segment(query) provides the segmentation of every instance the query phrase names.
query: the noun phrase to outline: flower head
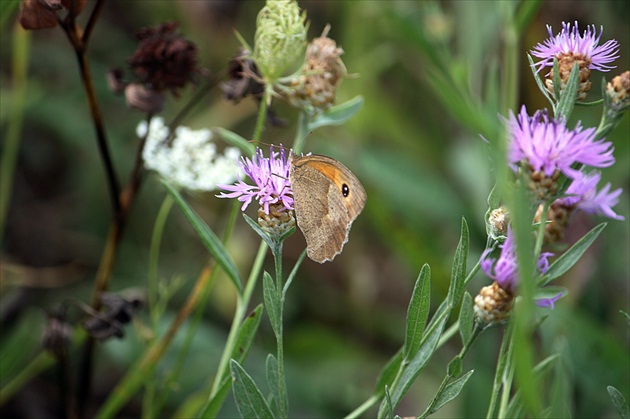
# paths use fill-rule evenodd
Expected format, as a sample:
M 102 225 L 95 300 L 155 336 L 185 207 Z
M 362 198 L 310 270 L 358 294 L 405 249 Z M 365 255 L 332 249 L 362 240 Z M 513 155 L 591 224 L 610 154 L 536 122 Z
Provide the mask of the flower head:
M 497 282 L 502 289 L 512 294 L 516 292 L 517 287 L 519 283 L 517 257 L 513 231 L 509 228 L 505 242 L 499 245 L 501 251 L 499 256 L 496 260 L 490 257 L 491 249 L 486 250 L 481 257 L 481 267 L 488 277 Z M 548 258 L 554 255 L 551 253 L 542 253 L 537 262 L 538 271 L 543 275 L 549 268 Z
M 578 30 L 577 21 L 572 28 L 571 23 L 563 22 L 561 31 L 554 37 L 551 26 L 547 24 L 547 29 L 550 37 L 542 43 L 540 43 L 530 52 L 536 57 L 542 60 L 535 64 L 539 71 L 546 66 L 553 66 L 553 61 L 555 57 L 560 61 L 565 57 L 571 56 L 578 60 L 583 60 L 589 70 L 607 71 L 616 67 L 607 65 L 618 58 L 619 45 L 616 40 L 608 40 L 603 45 L 598 45 L 604 29 L 601 26 L 599 36 L 594 25 L 587 26 L 587 30 L 581 36 Z
M 583 100 L 591 87 L 590 76 L 591 70 L 607 71 L 615 67 L 607 65 L 618 57 L 619 44 L 614 40 L 610 40 L 598 47 L 598 44 L 602 34 L 602 29 L 598 36 L 594 25 L 589 26 L 582 36 L 578 33 L 577 21 L 572 28 L 570 23 L 563 23 L 563 29 L 557 36 L 553 36 L 551 26 L 547 26 L 550 38 L 535 47 L 530 53 L 542 60 L 535 64 L 538 72 L 545 67 L 554 65 L 554 59 L 557 59 L 560 84 L 559 90 L 564 92 L 572 70 L 577 62 L 579 72 L 578 77 L 577 100 Z M 545 83 L 549 92 L 555 94 L 553 69 L 547 74 Z
M 175 135 L 170 144 L 167 140 L 169 136 L 169 131 L 162 118 L 155 117 L 151 121 L 148 134 L 146 122 L 140 123 L 137 129 L 138 137 L 146 137 L 143 153 L 144 164 L 146 168 L 157 172 L 163 177 L 177 185 L 193 191 L 211 191 L 216 189 L 219 184 L 233 182 L 242 172 L 238 162 L 240 151 L 233 147 L 226 148 L 223 155 L 218 153 L 216 144 L 212 142 L 212 132 L 206 129 L 196 130 L 181 126 L 176 129 Z
M 244 204 L 240 208 L 244 211 L 255 198 L 265 214 L 270 214 L 270 205 L 279 205 L 281 210 L 293 211 L 293 194 L 289 180 L 289 174 L 290 164 L 283 148 L 278 152 L 274 151 L 272 145 L 269 158 L 264 157 L 261 149 L 257 149 L 252 159 L 246 158 L 241 158 L 240 167 L 255 184 L 250 185 L 242 181 L 240 174 L 236 184 L 232 185 L 224 184 L 218 186 L 229 193 L 222 192 L 217 196 L 221 198 L 236 198 Z
M 592 214 L 598 214 L 612 219 L 623 220 L 624 217 L 615 213 L 612 208 L 619 202 L 619 197 L 623 190 L 620 188 L 610 192 L 610 183 L 606 184 L 600 191 L 597 191 L 597 186 L 602 176 L 597 172 L 592 172 L 588 174 L 584 174 L 580 172 L 580 175 L 574 179 L 566 191 L 567 196 L 559 199 L 556 201 L 563 206 L 577 209 Z
M 579 122 L 573 130 L 569 130 L 564 119 L 555 120 L 550 118 L 545 110 L 536 112 L 531 118 L 527 113 L 524 105 L 517 117 L 511 111 L 508 121 L 510 143 L 508 158 L 512 169 L 516 172 L 518 164 L 525 163 L 534 176 L 550 178 L 556 177 L 560 172 L 571 178 L 578 176 L 578 171 L 571 166 L 578 163 L 595 167 L 608 167 L 614 163 L 612 143 L 602 140 L 595 140 L 595 128 L 582 129 Z

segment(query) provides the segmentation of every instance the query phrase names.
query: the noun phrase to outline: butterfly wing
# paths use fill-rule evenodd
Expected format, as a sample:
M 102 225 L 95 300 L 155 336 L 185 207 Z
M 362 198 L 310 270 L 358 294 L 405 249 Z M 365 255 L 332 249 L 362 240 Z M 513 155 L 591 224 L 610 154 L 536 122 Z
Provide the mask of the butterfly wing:
M 344 166 L 335 160 L 324 156 L 313 155 L 300 157 L 293 156 L 290 174 L 290 178 L 294 195 L 294 204 L 298 226 L 306 238 L 308 257 L 320 263 L 331 260 L 340 252 L 347 241 L 352 223 L 360 213 L 365 205 L 366 197 L 365 191 L 356 177 Z

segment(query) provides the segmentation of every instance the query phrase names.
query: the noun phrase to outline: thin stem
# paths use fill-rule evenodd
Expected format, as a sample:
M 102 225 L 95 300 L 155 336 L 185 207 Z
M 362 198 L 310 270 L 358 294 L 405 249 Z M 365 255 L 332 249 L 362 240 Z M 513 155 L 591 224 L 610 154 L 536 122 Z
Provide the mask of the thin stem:
M 501 391 L 505 394 L 506 390 L 504 387 L 505 381 L 504 383 L 506 369 L 510 368 L 509 361 L 511 350 L 511 344 L 513 328 L 511 325 L 505 330 L 498 358 L 490 401 L 487 413 L 487 418 L 502 417 L 498 415 L 499 405 L 499 401 L 501 398 Z
M 99 17 L 105 4 L 105 0 L 97 0 L 96 4 L 91 14 L 87 24 L 83 33 L 83 42 L 86 47 L 95 26 L 95 24 Z
M 261 140 L 262 132 L 264 128 L 267 115 L 268 102 L 270 101 L 272 92 L 271 89 L 273 88 L 269 85 L 266 85 L 264 93 L 259 107 L 258 114 L 254 131 L 252 138 L 253 143 Z
M 28 63 L 30 47 L 31 32 L 22 29 L 17 21 L 13 31 L 13 48 L 11 59 L 12 69 L 12 98 L 6 133 L 3 142 L 3 149 L 0 168 L 0 237 L 3 236 L 7 211 L 9 206 L 17 157 L 21 140 L 20 133 L 22 129 L 28 85 Z
M 154 226 L 151 240 L 149 256 L 148 279 L 148 304 L 150 312 L 151 322 L 154 329 L 157 325 L 157 317 L 158 313 L 155 309 L 158 299 L 158 263 L 161 240 L 168 216 L 173 205 L 174 201 L 171 196 L 167 194 L 158 212 Z
M 276 334 L 277 352 L 277 380 L 278 398 L 277 403 L 280 417 L 283 418 L 287 417 L 288 401 L 286 391 L 286 385 L 284 367 L 283 329 L 283 319 L 284 299 L 282 273 L 282 254 L 283 242 L 279 242 L 275 248 L 273 253 L 275 265 L 276 286 L 277 298 L 279 302 L 279 329 Z
M 380 401 L 380 397 L 376 396 L 377 395 L 373 395 L 344 418 L 345 419 L 354 419 L 359 417 L 369 409 L 374 406 Z
M 294 139 L 294 143 L 292 149 L 296 155 L 302 152 L 308 133 L 307 131 L 308 127 L 308 122 L 309 118 L 307 113 L 303 110 L 298 114 L 297 129 L 296 134 Z
M 137 364 L 128 372 L 120 383 L 115 387 L 110 396 L 95 416 L 98 418 L 109 418 L 114 416 L 138 390 L 164 354 L 169 345 L 172 341 L 180 327 L 200 301 L 206 287 L 211 287 L 214 283 L 210 280 L 215 277 L 209 267 L 206 267 L 199 276 L 195 285 L 184 305 L 178 312 L 176 317 L 163 337 L 148 348 Z
M 235 344 L 238 336 L 238 332 L 244 318 L 259 276 L 261 271 L 264 260 L 268 247 L 262 239 L 242 296 L 237 298 L 237 306 L 234 317 L 217 371 L 206 405 L 201 411 L 206 411 L 206 408 L 218 393 L 222 385 L 224 378 L 227 376 L 229 368 L 229 362 L 232 356 Z

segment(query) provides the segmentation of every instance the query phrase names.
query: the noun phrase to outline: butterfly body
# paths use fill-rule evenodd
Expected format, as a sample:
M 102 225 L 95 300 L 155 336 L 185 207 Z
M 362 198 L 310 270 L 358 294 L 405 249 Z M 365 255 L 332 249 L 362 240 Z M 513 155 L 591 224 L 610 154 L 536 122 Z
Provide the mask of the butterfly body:
M 290 180 L 294 197 L 294 206 L 298 226 L 304 235 L 307 243 L 307 254 L 312 260 L 322 263 L 331 260 L 340 253 L 348 238 L 351 225 L 363 209 L 367 198 L 364 188 L 354 174 L 337 160 L 320 155 L 295 156 L 291 155 Z

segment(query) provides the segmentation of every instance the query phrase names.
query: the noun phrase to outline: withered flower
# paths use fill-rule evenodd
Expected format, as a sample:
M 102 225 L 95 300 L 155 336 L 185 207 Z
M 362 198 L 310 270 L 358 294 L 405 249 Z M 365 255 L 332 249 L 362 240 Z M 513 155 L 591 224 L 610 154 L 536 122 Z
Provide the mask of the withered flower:
M 23 0 L 20 5 L 19 22 L 24 29 L 31 30 L 43 29 L 56 27 L 58 23 L 58 17 L 57 12 L 63 9 L 67 10 L 69 15 L 77 17 L 85 7 L 87 0 Z
M 228 64 L 228 80 L 220 84 L 220 88 L 223 93 L 223 98 L 237 103 L 245 97 L 250 96 L 260 99 L 264 91 L 264 85 L 261 81 L 262 77 L 258 70 L 254 61 L 251 57 L 250 52 L 244 48 L 240 48 L 237 53 Z
M 151 90 L 158 91 L 170 90 L 173 94 L 177 95 L 179 89 L 183 88 L 187 83 L 192 81 L 194 76 L 198 71 L 196 56 L 197 52 L 194 44 L 175 32 L 178 24 L 174 22 L 168 22 L 154 27 L 143 28 L 136 33 L 136 37 L 140 42 L 138 48 L 130 59 L 129 64 L 133 72 L 142 84 Z
M 120 295 L 111 293 L 103 293 L 100 298 L 100 301 L 104 311 L 89 317 L 83 321 L 83 326 L 93 338 L 104 340 L 110 337 L 115 336 L 120 338 L 124 337 L 123 326 L 131 321 L 133 314 L 141 305 L 140 299 L 124 297 Z

